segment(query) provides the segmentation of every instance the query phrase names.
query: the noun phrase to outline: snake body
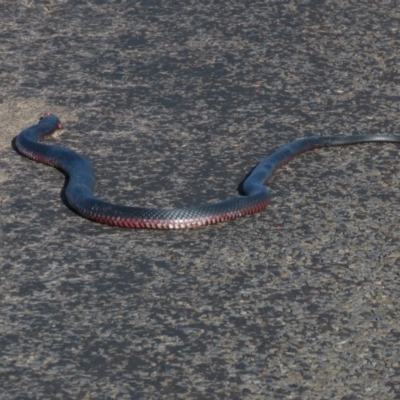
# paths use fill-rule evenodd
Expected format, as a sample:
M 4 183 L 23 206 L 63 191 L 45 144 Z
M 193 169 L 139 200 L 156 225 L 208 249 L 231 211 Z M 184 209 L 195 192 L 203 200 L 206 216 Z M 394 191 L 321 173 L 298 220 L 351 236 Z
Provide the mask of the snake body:
M 312 137 L 298 139 L 282 147 L 266 158 L 253 168 L 242 184 L 242 195 L 212 204 L 207 204 L 185 208 L 167 209 L 159 209 L 118 205 L 100 200 L 94 194 L 95 176 L 92 166 L 84 157 L 67 148 L 43 144 L 39 142 L 44 137 L 51 134 L 61 127 L 61 122 L 57 116 L 50 114 L 46 114 L 39 123 L 24 130 L 17 136 L 15 143 L 17 150 L 23 155 L 31 159 L 60 169 L 66 173 L 69 177 L 65 192 L 66 198 L 72 209 L 82 216 L 90 220 L 109 225 L 133 228 L 177 229 L 198 227 L 222 222 L 258 212 L 266 208 L 270 201 L 270 191 L 263 185 L 272 175 L 275 170 L 299 154 L 316 148 L 336 146 L 342 146 L 370 142 L 389 142 L 400 143 L 400 137 L 390 135 L 372 134 L 367 135 Z

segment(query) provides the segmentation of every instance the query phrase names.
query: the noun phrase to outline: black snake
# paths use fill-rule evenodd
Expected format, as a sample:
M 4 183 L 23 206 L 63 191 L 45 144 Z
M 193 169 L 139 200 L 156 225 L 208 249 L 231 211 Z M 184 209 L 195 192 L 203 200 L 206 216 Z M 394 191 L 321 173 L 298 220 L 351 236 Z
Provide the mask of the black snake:
M 320 147 L 342 146 L 368 142 L 400 142 L 400 137 L 379 134 L 344 136 L 309 137 L 296 140 L 282 147 L 260 162 L 248 175 L 241 185 L 243 194 L 220 202 L 184 208 L 168 209 L 158 209 L 118 205 L 100 200 L 94 195 L 95 175 L 90 163 L 82 156 L 67 148 L 43 144 L 38 141 L 44 137 L 51 134 L 62 127 L 58 117 L 51 114 L 46 114 L 39 123 L 24 130 L 17 136 L 15 143 L 18 150 L 21 154 L 33 160 L 59 168 L 67 174 L 69 178 L 65 192 L 68 203 L 78 214 L 86 218 L 97 222 L 121 227 L 140 228 L 173 229 L 191 228 L 218 223 L 261 211 L 266 208 L 270 200 L 270 191 L 263 185 L 272 175 L 275 170 L 301 153 Z

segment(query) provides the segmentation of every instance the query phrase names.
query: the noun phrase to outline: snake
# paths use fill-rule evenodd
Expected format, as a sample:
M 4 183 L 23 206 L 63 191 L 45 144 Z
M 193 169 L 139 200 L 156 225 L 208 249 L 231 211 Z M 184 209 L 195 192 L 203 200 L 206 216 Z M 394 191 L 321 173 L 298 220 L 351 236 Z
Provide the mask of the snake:
M 89 220 L 113 226 L 133 228 L 176 229 L 194 228 L 230 220 L 259 212 L 265 209 L 270 202 L 270 190 L 264 185 L 273 175 L 274 171 L 300 154 L 317 148 L 350 145 L 371 142 L 381 142 L 400 143 L 400 137 L 384 134 L 360 134 L 348 136 L 312 136 L 298 139 L 283 146 L 261 161 L 250 171 L 242 182 L 239 195 L 219 202 L 194 206 L 190 207 L 169 209 L 119 205 L 101 200 L 94 195 L 95 175 L 93 168 L 87 159 L 69 148 L 45 144 L 40 141 L 47 136 L 62 128 L 61 120 L 55 115 L 47 113 L 42 117 L 38 123 L 20 132 L 15 140 L 15 147 L 20 154 L 32 160 L 52 166 L 64 172 L 68 176 L 65 191 L 66 200 L 71 208 L 79 215 Z

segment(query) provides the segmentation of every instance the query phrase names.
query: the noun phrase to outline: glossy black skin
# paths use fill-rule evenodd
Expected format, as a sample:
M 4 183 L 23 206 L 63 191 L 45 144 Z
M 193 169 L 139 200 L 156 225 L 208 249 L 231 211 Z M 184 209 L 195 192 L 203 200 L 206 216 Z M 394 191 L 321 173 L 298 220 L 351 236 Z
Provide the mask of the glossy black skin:
M 166 209 L 158 209 L 126 206 L 105 202 L 94 196 L 95 174 L 90 164 L 85 158 L 68 148 L 46 145 L 39 142 L 44 137 L 51 134 L 62 126 L 59 119 L 56 115 L 46 114 L 39 123 L 24 130 L 17 136 L 15 144 L 19 152 L 29 158 L 58 168 L 65 172 L 69 177 L 66 189 L 66 197 L 69 204 L 77 213 L 86 218 L 98 222 L 116 226 L 138 228 L 175 229 L 190 228 L 217 223 L 261 211 L 267 206 L 270 200 L 270 191 L 263 185 L 272 175 L 275 170 L 303 152 L 322 147 L 342 146 L 370 142 L 389 142 L 400 143 L 400 137 L 388 135 L 368 135 L 311 137 L 299 139 L 282 147 L 260 162 L 248 175 L 240 187 L 244 196 L 239 196 L 213 204 L 208 204 L 186 208 Z

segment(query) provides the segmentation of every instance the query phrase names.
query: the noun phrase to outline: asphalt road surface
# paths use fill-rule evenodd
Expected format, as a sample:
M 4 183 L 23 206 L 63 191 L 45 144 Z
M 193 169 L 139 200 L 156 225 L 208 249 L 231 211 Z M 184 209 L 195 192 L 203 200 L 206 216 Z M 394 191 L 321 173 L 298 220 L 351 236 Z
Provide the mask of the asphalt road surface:
M 379 143 L 313 151 L 300 156 L 278 171 L 269 183 L 273 203 L 260 214 L 196 230 L 170 231 L 136 230 L 109 227 L 83 219 L 68 208 L 61 193 L 66 178 L 56 169 L 27 160 L 12 149 L 12 139 L 46 112 L 57 113 L 65 127 L 61 136 L 47 140 L 75 150 L 89 158 L 97 174 L 96 196 L 119 203 L 168 208 L 195 205 L 236 196 L 238 184 L 258 161 L 282 145 L 303 136 L 366 133 L 400 134 L 400 8 L 396 1 L 267 1 L 150 1 L 3 0 L 0 4 L 0 326 L 0 399 L 23 400 L 50 399 L 96 400 L 101 399 L 261 399 L 400 399 L 400 207 L 399 145 Z

